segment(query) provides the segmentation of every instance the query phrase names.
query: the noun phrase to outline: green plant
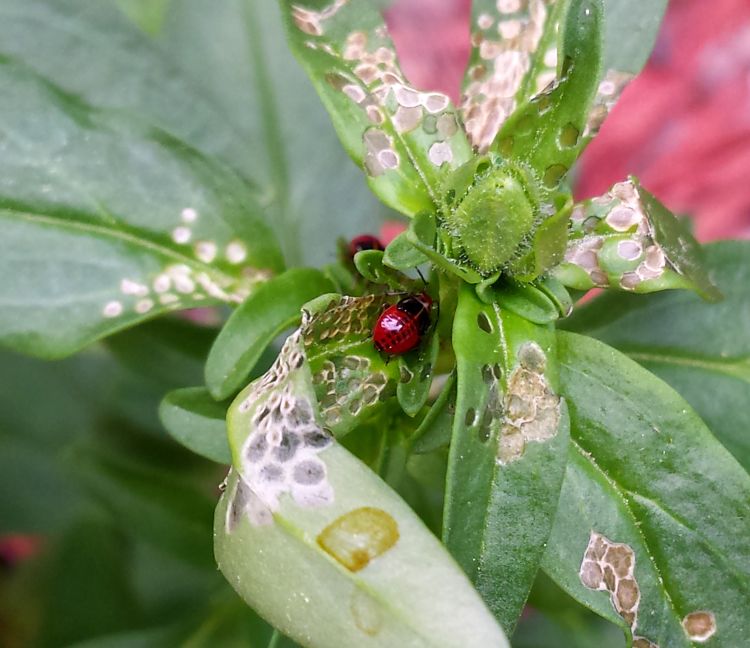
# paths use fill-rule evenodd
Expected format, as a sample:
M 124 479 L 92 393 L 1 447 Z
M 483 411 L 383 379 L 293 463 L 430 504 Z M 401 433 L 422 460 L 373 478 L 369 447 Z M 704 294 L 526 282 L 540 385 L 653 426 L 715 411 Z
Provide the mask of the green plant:
M 619 627 L 632 646 L 741 646 L 750 633 L 750 523 L 746 400 L 750 390 L 747 244 L 722 242 L 702 251 L 686 227 L 632 177 L 603 196 L 574 205 L 566 175 L 650 50 L 665 3 L 637 7 L 623 0 L 474 1 L 476 31 L 461 112 L 441 93 L 417 91 L 404 80 L 378 10 L 367 0 L 280 2 L 287 41 L 321 97 L 342 143 L 382 202 L 411 219 L 407 229 L 386 248 L 330 263 L 337 234 L 355 234 L 383 210 L 340 165 L 340 154 L 282 45 L 275 5 L 238 0 L 207 8 L 199 0 L 87 3 L 83 0 L 1 0 L 0 71 L 6 99 L 0 106 L 2 133 L 0 343 L 28 355 L 53 360 L 105 341 L 71 360 L 45 368 L 12 353 L 2 359 L 11 421 L 1 430 L 3 477 L 13 486 L 0 529 L 59 535 L 49 556 L 47 622 L 34 639 L 44 646 L 96 640 L 97 645 L 293 645 L 281 632 L 305 646 L 504 646 L 528 600 L 544 615 L 558 641 L 600 646 L 607 631 L 590 620 L 585 607 Z M 405 294 L 425 290 L 433 297 L 432 324 L 414 351 L 391 359 L 374 349 L 371 335 L 379 314 Z M 226 580 L 272 627 L 240 603 L 212 569 L 209 521 L 217 472 L 213 463 L 232 466 L 214 518 L 214 552 Z M 218 307 L 220 327 L 194 325 L 169 314 L 205 305 Z M 70 603 L 71 592 L 86 591 L 100 614 Z M 164 428 L 200 459 L 162 438 L 153 413 L 158 408 Z M 591 287 L 614 289 L 581 307 L 573 304 Z M 19 602 L 29 585 L 21 578 L 8 589 Z M 60 430 L 62 434 L 24 438 L 23 430 Z M 413 270 L 429 270 L 425 286 Z M 276 339 L 295 328 L 278 351 Z M 141 25 L 129 24 L 114 3 Z

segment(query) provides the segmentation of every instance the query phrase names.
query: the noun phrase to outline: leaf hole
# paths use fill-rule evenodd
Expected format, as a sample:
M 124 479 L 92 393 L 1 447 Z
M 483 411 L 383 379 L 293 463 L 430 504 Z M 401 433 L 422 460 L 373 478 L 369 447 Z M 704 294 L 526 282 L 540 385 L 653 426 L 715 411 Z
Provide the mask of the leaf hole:
M 483 174 L 485 172 L 490 168 L 490 162 L 485 160 L 479 163 L 476 168 L 475 173 L 477 175 Z
M 553 188 L 557 186 L 562 178 L 568 170 L 567 167 L 561 164 L 555 164 L 548 167 L 544 173 L 543 182 L 549 188 Z
M 477 324 L 480 329 L 485 332 L 489 334 L 493 333 L 493 327 L 491 322 L 487 316 L 484 312 L 480 312 L 477 316 Z
M 567 123 L 561 130 L 559 134 L 558 141 L 561 147 L 569 148 L 577 145 L 579 140 L 580 130 L 572 123 Z

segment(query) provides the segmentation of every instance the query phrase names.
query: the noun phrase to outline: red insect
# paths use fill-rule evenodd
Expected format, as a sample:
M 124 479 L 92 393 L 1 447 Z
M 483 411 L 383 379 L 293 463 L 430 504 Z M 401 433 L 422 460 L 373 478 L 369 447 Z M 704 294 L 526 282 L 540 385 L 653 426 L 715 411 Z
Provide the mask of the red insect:
M 373 329 L 373 339 L 376 349 L 389 355 L 398 355 L 406 353 L 417 346 L 430 325 L 431 319 L 432 299 L 426 292 L 409 295 L 403 298 L 397 303 L 388 307 L 379 317 Z
M 383 251 L 384 247 L 380 240 L 372 234 L 363 234 L 353 238 L 349 244 L 349 254 L 352 259 L 357 252 L 368 250 L 376 250 Z

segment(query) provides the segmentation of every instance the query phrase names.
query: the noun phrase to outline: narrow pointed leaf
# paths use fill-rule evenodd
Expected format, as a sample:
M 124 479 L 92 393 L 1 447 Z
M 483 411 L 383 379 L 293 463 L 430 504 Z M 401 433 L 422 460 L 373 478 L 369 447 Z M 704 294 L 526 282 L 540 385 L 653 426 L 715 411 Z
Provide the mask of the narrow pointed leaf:
M 397 389 L 397 395 L 399 403 L 406 414 L 413 417 L 417 415 L 427 401 L 432 383 L 434 370 L 440 348 L 439 337 L 436 333 L 432 333 L 428 339 L 423 341 L 417 349 L 400 357 L 399 362 L 400 377 Z
M 584 202 L 574 209 L 565 260 L 553 272 L 554 276 L 568 287 L 584 290 L 594 287 L 606 287 L 640 293 L 677 288 L 691 289 L 706 299 L 714 301 L 722 296 L 713 284 L 704 267 L 701 248 L 684 225 L 632 176 L 628 181 L 616 184 L 604 195 Z
M 303 304 L 322 294 L 331 292 L 334 288 L 332 283 L 320 270 L 305 268 L 293 268 L 260 286 L 232 314 L 219 334 L 207 358 L 205 370 L 206 385 L 214 398 L 220 400 L 230 396 L 246 385 L 248 376 L 268 345 L 285 330 L 294 326 L 300 320 L 300 310 Z
M 561 370 L 561 391 L 571 405 L 571 438 L 570 459 L 555 525 L 544 560 L 544 569 L 576 599 L 626 628 L 639 638 L 634 646 L 688 647 L 709 639 L 712 646 L 738 647 L 747 639 L 750 627 L 746 611 L 750 606 L 750 520 L 746 514 L 750 495 L 750 477 L 716 440 L 684 400 L 663 382 L 612 348 L 594 340 L 569 333 L 560 333 L 558 341 Z
M 492 286 L 480 284 L 477 288 L 477 294 L 482 301 L 488 304 L 496 303 L 502 308 L 536 324 L 548 324 L 555 321 L 559 318 L 559 312 L 556 305 L 548 295 L 533 285 L 516 284 Z
M 573 165 L 590 138 L 585 131 L 587 115 L 595 94 L 601 69 L 603 12 L 600 0 L 571 0 L 565 19 L 559 80 L 518 109 L 504 124 L 492 146 L 505 156 L 525 161 L 539 174 L 545 186 L 554 188 Z
M 456 377 L 454 371 L 446 379 L 439 396 L 431 406 L 429 410 L 415 431 L 410 441 L 413 452 L 417 454 L 424 454 L 429 453 L 439 448 L 447 448 L 451 439 L 452 424 L 455 411 L 456 393 Z
M 380 250 L 365 250 L 356 254 L 354 258 L 354 263 L 357 270 L 367 281 L 387 286 L 391 289 L 404 291 L 411 282 L 409 278 L 401 273 L 394 270 L 384 264 L 384 252 Z
M 392 268 L 403 271 L 410 269 L 429 262 L 429 259 L 412 244 L 408 239 L 407 232 L 402 232 L 391 241 L 386 248 L 383 259 L 383 263 Z
M 215 516 L 215 552 L 221 571 L 242 597 L 280 631 L 309 648 L 341 645 L 462 647 L 471 642 L 500 647 L 508 645 L 500 629 L 458 566 L 415 514 L 386 484 L 342 447 L 325 430 L 305 352 L 306 321 L 302 329 L 289 338 L 272 370 L 241 393 L 230 409 L 228 423 L 234 466 Z
M 281 0 L 291 48 L 310 77 L 332 118 L 333 123 L 346 150 L 365 171 L 371 188 L 386 204 L 410 216 L 422 210 L 430 210 L 437 201 L 439 184 L 444 172 L 461 165 L 469 159 L 471 150 L 447 96 L 436 92 L 420 92 L 410 85 L 399 68 L 394 47 L 388 36 L 381 14 L 368 0 L 357 0 L 327 4 L 308 1 L 304 3 Z
M 227 404 L 216 402 L 205 388 L 194 387 L 174 390 L 165 396 L 159 407 L 159 418 L 172 437 L 184 446 L 196 453 L 215 462 L 226 464 L 231 463 L 231 456 L 226 437 L 226 419 Z
M 454 327 L 453 345 L 457 360 L 457 395 L 447 477 L 443 540 L 470 577 L 507 632 L 513 629 L 533 582 L 553 523 L 567 458 L 568 423 L 566 405 L 557 395 L 555 336 L 551 328 L 537 326 L 496 306 L 481 303 L 469 285 L 461 289 Z
M 750 244 L 746 242 L 720 242 L 706 246 L 706 267 L 726 299 L 716 304 L 708 304 L 689 292 L 682 291 L 645 296 L 605 293 L 575 312 L 563 325 L 570 330 L 593 336 L 619 349 L 670 384 L 695 408 L 712 431 L 746 469 L 750 470 L 750 410 L 745 406 L 750 400 L 750 308 Z
M 558 53 L 557 30 L 566 5 L 566 0 L 532 0 L 528 3 L 509 0 L 475 0 L 472 4 L 471 29 L 472 49 L 463 83 L 463 95 L 461 111 L 470 143 L 482 153 L 488 150 L 501 126 L 517 107 L 525 104 L 531 97 L 544 90 L 556 77 Z
M 224 166 L 206 158 L 160 131 L 151 130 L 118 115 L 92 110 L 19 65 L 4 59 L 0 64 L 0 79 L 7 95 L 0 109 L 0 127 L 6 148 L 0 164 L 0 220 L 4 234 L 0 247 L 0 269 L 6 280 L 0 292 L 0 343 L 41 357 L 58 357 L 74 352 L 91 341 L 160 313 L 218 302 L 239 302 L 281 265 L 280 253 L 270 232 L 260 219 L 259 208 L 245 182 Z

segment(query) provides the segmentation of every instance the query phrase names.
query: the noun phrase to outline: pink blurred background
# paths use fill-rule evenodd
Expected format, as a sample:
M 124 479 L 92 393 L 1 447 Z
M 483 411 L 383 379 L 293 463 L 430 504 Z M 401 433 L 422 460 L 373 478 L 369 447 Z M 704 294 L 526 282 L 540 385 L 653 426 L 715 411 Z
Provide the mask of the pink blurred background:
M 674 212 L 694 216 L 696 236 L 705 241 L 721 238 L 750 237 L 750 0 L 672 0 L 651 58 L 643 73 L 628 87 L 599 134 L 584 155 L 575 193 L 582 198 L 603 193 L 612 184 L 633 173 Z M 469 53 L 470 0 L 397 0 L 387 14 L 388 24 L 401 58 L 403 70 L 414 84 L 424 89 L 440 89 L 458 102 L 461 79 Z

